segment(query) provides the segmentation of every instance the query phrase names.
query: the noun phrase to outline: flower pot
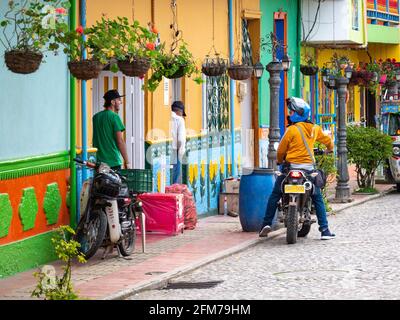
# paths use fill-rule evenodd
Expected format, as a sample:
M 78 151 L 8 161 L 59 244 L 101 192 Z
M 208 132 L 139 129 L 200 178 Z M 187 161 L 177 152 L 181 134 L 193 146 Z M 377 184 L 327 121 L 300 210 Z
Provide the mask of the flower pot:
M 26 51 L 12 50 L 5 53 L 5 62 L 9 70 L 15 73 L 22 74 L 29 74 L 35 72 L 39 67 L 41 63 L 43 56 L 41 53 L 31 52 L 33 51 Z
M 207 76 L 220 76 L 225 73 L 226 69 L 226 64 L 215 64 L 207 65 L 203 64 L 202 69 L 202 73 L 206 75 Z
M 181 77 L 185 76 L 185 69 L 186 65 L 180 65 L 176 72 L 171 75 L 164 75 L 166 78 L 171 79 L 181 78 Z M 170 65 L 166 65 L 166 68 L 169 69 L 170 67 Z
M 251 76 L 253 72 L 253 68 L 252 66 L 244 65 L 230 65 L 227 70 L 228 70 L 228 74 L 231 79 L 236 80 L 245 80 L 251 77 Z
M 314 66 L 300 65 L 300 69 L 301 73 L 307 76 L 311 76 L 315 75 L 318 71 L 320 69 L 316 66 Z
M 150 61 L 148 58 L 142 57 L 134 57 L 131 62 L 129 59 L 125 60 L 118 60 L 117 64 L 122 73 L 130 77 L 142 77 L 146 74 L 150 67 Z
M 68 67 L 72 75 L 76 78 L 80 80 L 88 80 L 97 78 L 102 70 L 103 70 L 104 66 L 102 63 L 96 60 L 85 60 L 81 61 L 72 61 L 68 62 Z

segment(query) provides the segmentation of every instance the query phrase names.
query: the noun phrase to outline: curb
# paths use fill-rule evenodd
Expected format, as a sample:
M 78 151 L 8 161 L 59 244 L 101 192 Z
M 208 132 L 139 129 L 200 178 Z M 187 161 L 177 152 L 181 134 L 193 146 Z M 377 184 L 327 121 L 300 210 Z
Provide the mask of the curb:
M 338 209 L 334 210 L 328 214 L 328 216 L 333 215 L 334 215 L 351 207 L 353 207 L 364 203 L 372 200 L 380 198 L 385 196 L 389 193 L 393 191 L 393 189 L 389 189 L 384 191 L 383 191 L 378 194 L 362 199 L 343 205 L 343 207 Z
M 121 300 L 143 291 L 158 289 L 166 286 L 171 279 L 184 275 L 208 264 L 222 259 L 245 250 L 263 241 L 273 239 L 286 232 L 286 230 L 279 229 L 271 232 L 267 238 L 259 238 L 255 232 L 256 239 L 250 240 L 231 248 L 222 251 L 210 256 L 206 257 L 199 261 L 196 261 L 188 265 L 176 269 L 159 276 L 157 278 L 143 281 L 129 288 L 107 296 L 100 300 Z

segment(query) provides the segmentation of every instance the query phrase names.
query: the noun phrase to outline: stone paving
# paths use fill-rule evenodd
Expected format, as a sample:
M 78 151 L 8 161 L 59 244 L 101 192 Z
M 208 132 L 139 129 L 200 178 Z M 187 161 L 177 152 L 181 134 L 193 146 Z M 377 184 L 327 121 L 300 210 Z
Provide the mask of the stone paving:
M 386 196 L 345 210 L 338 214 L 329 216 L 330 227 L 337 233 L 337 239 L 326 241 L 319 240 L 319 233 L 314 225 L 308 237 L 301 239 L 294 245 L 287 245 L 285 235 L 261 243 L 242 252 L 200 268 L 189 274 L 170 280 L 174 282 L 185 281 L 191 282 L 222 281 L 224 282 L 210 289 L 194 289 L 154 290 L 138 293 L 129 298 L 135 300 L 154 299 L 289 299 L 400 299 L 400 239 L 398 235 L 400 228 L 400 193 L 391 193 Z

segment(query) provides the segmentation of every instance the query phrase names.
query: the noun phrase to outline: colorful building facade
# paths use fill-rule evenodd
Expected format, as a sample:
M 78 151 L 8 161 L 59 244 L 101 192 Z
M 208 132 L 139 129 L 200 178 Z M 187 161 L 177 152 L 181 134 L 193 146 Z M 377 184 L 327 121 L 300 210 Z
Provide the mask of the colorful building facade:
M 61 54 L 57 56 L 49 55 L 45 57 L 46 63 L 42 63 L 38 71 L 29 75 L 15 74 L 8 70 L 3 63 L 0 69 L 0 81 L 2 88 L 2 110 L 0 119 L 0 278 L 56 259 L 50 239 L 54 228 L 70 223 L 70 214 L 67 206 L 68 180 L 70 175 L 69 108 L 70 104 L 69 91 L 69 76 L 66 56 Z M 7 1 L 1 1 L 0 6 L 0 17 L 7 11 Z M 4 55 L 4 48 L 0 48 L 0 57 Z

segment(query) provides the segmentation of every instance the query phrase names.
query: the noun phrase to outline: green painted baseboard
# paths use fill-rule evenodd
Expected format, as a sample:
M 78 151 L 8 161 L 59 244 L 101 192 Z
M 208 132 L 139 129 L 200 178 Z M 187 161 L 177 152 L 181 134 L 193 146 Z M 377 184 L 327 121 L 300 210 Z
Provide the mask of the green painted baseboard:
M 9 244 L 0 246 L 0 279 L 8 276 L 34 268 L 57 259 L 53 247 L 51 240 L 55 231 L 51 231 L 16 242 Z

